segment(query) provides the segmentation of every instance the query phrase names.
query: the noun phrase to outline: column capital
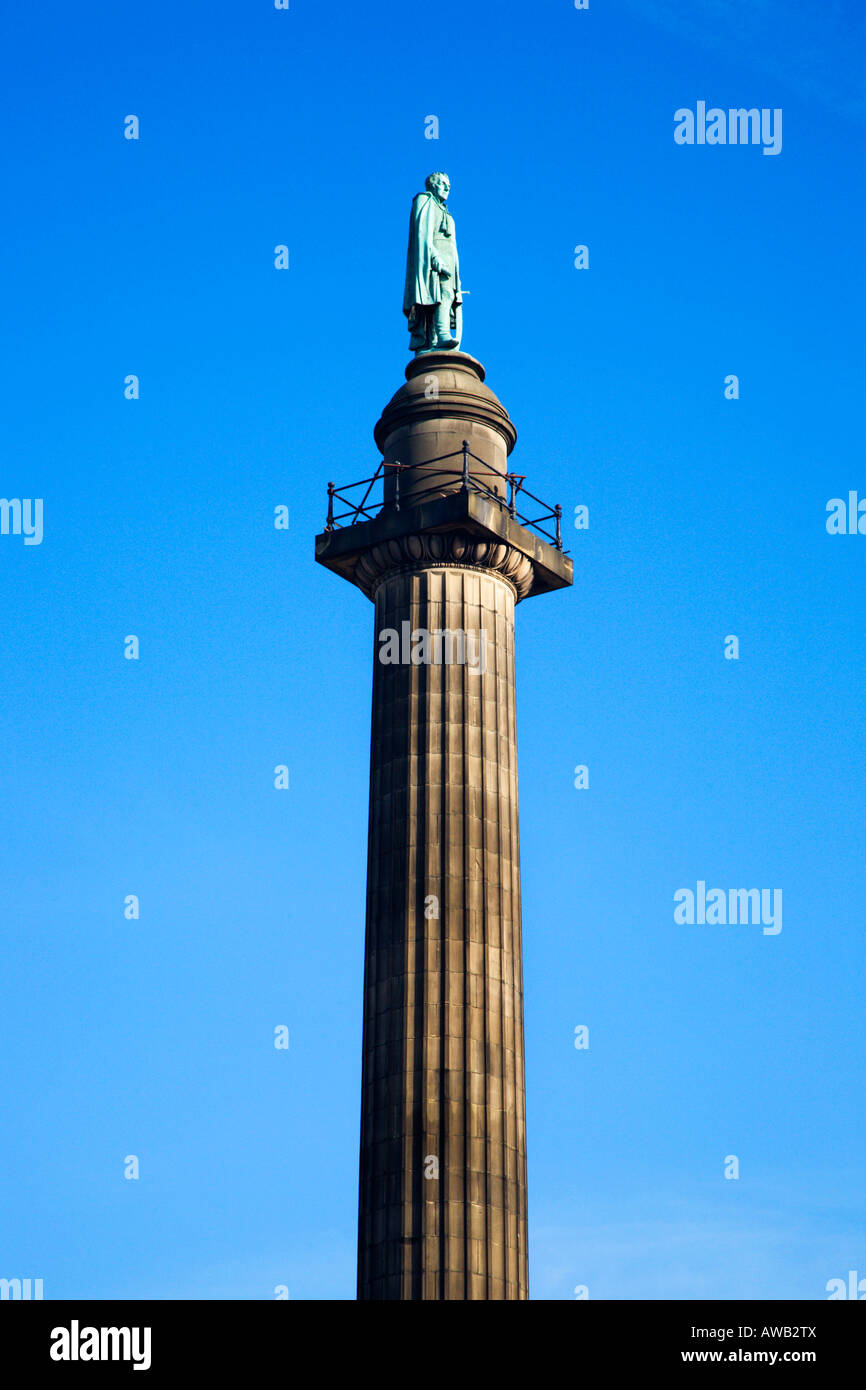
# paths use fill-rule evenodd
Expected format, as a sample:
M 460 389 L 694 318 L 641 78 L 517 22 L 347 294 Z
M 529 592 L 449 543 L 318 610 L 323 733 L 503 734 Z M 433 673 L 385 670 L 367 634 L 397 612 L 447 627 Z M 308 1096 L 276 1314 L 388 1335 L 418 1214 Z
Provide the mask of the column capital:
M 316 538 L 316 560 L 357 586 L 371 599 L 384 574 L 400 570 L 448 566 L 471 566 L 496 571 L 511 583 L 518 600 L 572 585 L 574 569 L 570 558 L 519 523 L 498 503 L 468 490 L 435 498 L 415 507 L 384 511 L 373 520 L 322 532 Z

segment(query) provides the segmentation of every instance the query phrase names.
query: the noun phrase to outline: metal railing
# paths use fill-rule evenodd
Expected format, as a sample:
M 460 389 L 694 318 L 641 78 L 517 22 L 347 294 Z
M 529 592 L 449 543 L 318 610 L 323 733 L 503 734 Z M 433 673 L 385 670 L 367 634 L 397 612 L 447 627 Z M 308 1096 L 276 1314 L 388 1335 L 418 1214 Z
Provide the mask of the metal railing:
M 421 474 L 434 472 L 438 480 L 449 474 L 460 479 L 461 485 L 457 492 L 474 492 L 496 503 L 514 519 L 535 531 L 563 552 L 561 529 L 562 508 L 558 504 L 551 507 L 525 488 L 525 476 L 510 472 L 503 475 L 472 453 L 466 440 L 461 449 L 416 465 L 381 462 L 371 477 L 338 487 L 332 482 L 328 482 L 328 511 L 325 531 L 356 524 L 361 520 L 374 520 L 381 506 L 369 501 L 374 485 L 390 473 L 394 478 L 394 509 L 400 511 L 400 477 L 408 471 L 414 478 Z M 430 496 L 442 495 L 442 482 L 438 481 L 425 489 L 412 491 L 409 504 L 413 506 Z M 528 498 L 544 510 L 540 516 L 529 518 L 517 509 L 517 495 Z M 485 481 L 485 475 L 470 467 L 470 459 L 497 480 L 508 484 L 508 497 L 503 497 Z M 360 502 L 343 495 L 351 490 L 367 486 Z M 460 466 L 451 468 L 437 466 L 455 459 L 460 460 Z M 555 534 L 551 534 L 541 523 L 555 521 Z M 347 511 L 335 512 L 335 501 L 346 505 Z

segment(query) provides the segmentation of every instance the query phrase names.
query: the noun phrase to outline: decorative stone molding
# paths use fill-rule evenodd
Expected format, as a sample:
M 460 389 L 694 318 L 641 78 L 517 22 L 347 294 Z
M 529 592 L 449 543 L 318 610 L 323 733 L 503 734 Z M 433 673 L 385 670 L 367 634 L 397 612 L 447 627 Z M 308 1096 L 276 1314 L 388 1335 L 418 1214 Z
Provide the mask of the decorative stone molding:
M 498 574 L 510 584 L 518 601 L 527 596 L 532 586 L 534 568 L 529 558 L 518 549 L 506 543 L 478 538 L 462 530 L 416 533 L 390 539 L 374 546 L 358 559 L 356 569 L 358 580 L 372 592 L 390 574 L 410 570 L 455 566 L 480 569 Z

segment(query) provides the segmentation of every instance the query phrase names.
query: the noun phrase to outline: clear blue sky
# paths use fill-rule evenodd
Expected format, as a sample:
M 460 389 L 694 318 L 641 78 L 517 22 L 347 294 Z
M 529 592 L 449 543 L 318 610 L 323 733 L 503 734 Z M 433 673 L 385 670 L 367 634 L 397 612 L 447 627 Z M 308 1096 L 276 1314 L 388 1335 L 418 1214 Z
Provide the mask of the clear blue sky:
M 448 171 L 468 299 L 464 339 L 519 427 L 515 464 L 540 496 L 590 508 L 590 530 L 570 533 L 576 585 L 517 610 L 532 1296 L 593 1298 L 824 1297 L 827 1279 L 865 1270 L 863 1100 L 865 536 L 828 536 L 826 501 L 866 487 L 863 453 L 863 19 L 856 2 L 594 0 L 586 13 L 570 4 L 294 0 L 280 13 L 268 1 L 68 5 L 52 0 L 7 16 L 4 50 L 4 497 L 45 499 L 43 544 L 1 535 L 3 1051 L 0 1276 L 43 1277 L 46 1297 L 269 1298 L 280 1283 L 296 1298 L 353 1299 L 372 609 L 363 596 L 312 562 L 328 481 L 362 477 L 377 460 L 371 429 L 408 361 L 401 297 L 409 201 L 432 168 Z M 673 111 L 697 104 L 783 109 L 783 150 L 675 145 Z M 784 929 L 676 925 L 672 894 L 697 883 L 783 889 Z M 291 506 L 289 532 L 272 529 L 277 504 Z M 573 269 L 575 244 L 590 246 L 590 270 Z M 590 766 L 590 789 L 573 789 L 574 765 Z M 140 116 L 140 141 L 122 138 L 127 114 Z M 123 659 L 125 635 L 140 637 L 140 661 Z M 273 1049 L 275 1025 L 290 1027 L 289 1052 Z M 276 244 L 290 246 L 290 270 L 273 269 Z M 723 659 L 726 635 L 739 636 L 740 661 Z M 272 787 L 279 763 L 290 766 L 290 791 Z M 590 1026 L 589 1051 L 572 1046 L 577 1024 Z M 439 142 L 424 139 L 426 115 L 440 117 Z M 129 373 L 140 376 L 140 400 L 123 399 Z M 141 897 L 140 921 L 122 915 L 131 893 Z M 140 1180 L 123 1179 L 128 1154 L 140 1158 Z M 740 400 L 723 398 L 729 373 L 740 377 Z

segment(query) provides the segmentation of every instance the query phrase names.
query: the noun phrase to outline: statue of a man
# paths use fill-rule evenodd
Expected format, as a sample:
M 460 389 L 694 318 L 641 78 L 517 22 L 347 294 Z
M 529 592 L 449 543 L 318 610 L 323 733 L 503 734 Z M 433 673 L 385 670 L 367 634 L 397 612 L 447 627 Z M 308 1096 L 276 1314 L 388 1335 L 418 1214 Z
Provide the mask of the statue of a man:
M 435 171 L 426 179 L 426 191 L 415 196 L 411 212 L 403 311 L 408 319 L 411 348 L 417 353 L 458 349 L 462 331 L 462 299 L 454 221 L 446 207 L 450 186 L 448 175 Z

